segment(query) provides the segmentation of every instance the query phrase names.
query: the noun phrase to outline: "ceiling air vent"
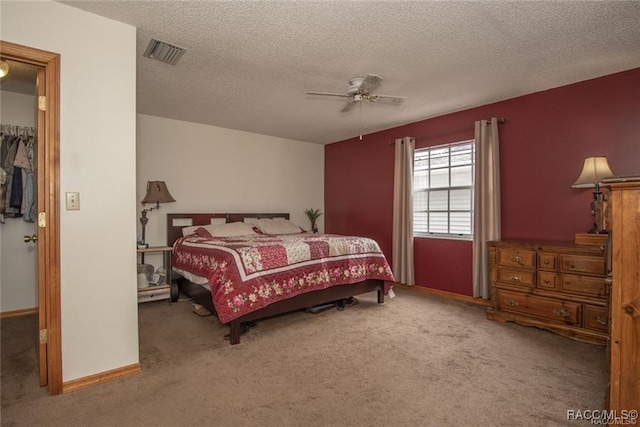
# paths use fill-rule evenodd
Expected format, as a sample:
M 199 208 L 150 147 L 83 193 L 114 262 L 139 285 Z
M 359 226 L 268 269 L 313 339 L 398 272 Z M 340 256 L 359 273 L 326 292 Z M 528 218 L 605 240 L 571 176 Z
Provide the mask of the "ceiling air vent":
M 161 41 L 153 39 L 152 38 L 144 54 L 145 57 L 158 60 L 175 66 L 186 50 L 186 49 Z

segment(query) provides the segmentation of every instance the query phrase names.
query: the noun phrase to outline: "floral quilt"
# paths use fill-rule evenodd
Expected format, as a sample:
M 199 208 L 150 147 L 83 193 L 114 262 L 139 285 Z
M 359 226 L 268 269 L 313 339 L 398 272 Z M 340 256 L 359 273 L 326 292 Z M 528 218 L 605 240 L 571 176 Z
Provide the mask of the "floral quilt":
M 368 238 L 349 236 L 306 234 L 284 235 L 257 235 L 224 238 L 214 237 L 189 236 L 178 239 L 174 244 L 173 266 L 193 274 L 207 278 L 219 320 L 225 323 L 277 301 L 293 297 L 299 294 L 342 284 L 350 284 L 369 279 L 379 279 L 385 281 L 385 295 L 394 282 L 394 276 L 376 241 Z

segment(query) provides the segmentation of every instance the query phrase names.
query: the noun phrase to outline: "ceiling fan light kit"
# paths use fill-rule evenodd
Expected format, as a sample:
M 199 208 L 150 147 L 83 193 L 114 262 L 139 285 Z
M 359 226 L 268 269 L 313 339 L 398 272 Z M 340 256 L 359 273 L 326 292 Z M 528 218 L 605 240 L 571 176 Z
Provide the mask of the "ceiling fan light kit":
M 364 78 L 354 78 L 349 81 L 349 86 L 347 92 L 349 95 L 357 93 L 358 90 L 364 81 Z
M 351 110 L 356 103 L 359 103 L 366 99 L 371 102 L 374 102 L 398 106 L 402 104 L 406 101 L 406 97 L 373 94 L 371 92 L 379 86 L 383 80 L 381 76 L 374 74 L 370 74 L 363 78 L 357 77 L 349 80 L 349 84 L 346 93 L 316 92 L 312 91 L 306 93 L 309 95 L 327 96 L 349 98 L 347 105 L 340 111 L 344 113 Z

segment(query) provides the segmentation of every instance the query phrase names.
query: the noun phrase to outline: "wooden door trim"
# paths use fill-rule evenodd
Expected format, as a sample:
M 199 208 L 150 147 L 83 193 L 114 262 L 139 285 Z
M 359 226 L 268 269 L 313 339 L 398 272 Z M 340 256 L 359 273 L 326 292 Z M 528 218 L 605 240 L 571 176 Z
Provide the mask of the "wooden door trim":
M 37 165 L 35 176 L 37 185 L 36 197 L 37 196 L 36 206 L 40 213 L 42 207 L 46 205 L 47 190 L 45 180 L 40 178 L 39 171 L 45 171 L 47 168 L 47 156 L 37 154 L 46 152 L 46 110 L 39 109 L 39 96 L 46 96 L 46 69 L 42 67 L 37 67 L 36 92 L 37 99 L 34 103 L 34 107 L 37 117 L 37 147 L 36 151 Z M 47 253 L 47 241 L 45 236 L 39 236 L 37 243 L 37 258 L 38 320 L 38 330 L 41 331 L 48 328 L 49 323 L 48 319 L 47 296 L 48 292 L 46 279 L 47 275 L 46 263 L 40 263 L 40 256 Z M 48 384 L 48 344 L 38 337 L 39 345 L 38 349 L 39 383 L 41 387 Z M 45 231 L 36 224 L 35 229 L 38 235 Z
M 60 273 L 59 192 L 59 145 L 60 75 L 60 55 L 55 53 L 0 40 L 0 53 L 3 58 L 39 66 L 45 68 L 45 92 L 47 101 L 44 130 L 44 152 L 38 154 L 45 157 L 45 171 L 38 170 L 39 178 L 44 180 L 44 187 L 48 193 L 45 199 L 45 206 L 38 206 L 38 212 L 46 212 L 47 226 L 39 230 L 38 237 L 45 240 L 45 249 L 44 260 L 39 257 L 38 262 L 44 264 L 47 284 L 45 297 L 46 301 L 45 307 L 47 319 L 48 338 L 47 359 L 48 389 L 51 395 L 62 393 L 62 358 L 61 325 Z

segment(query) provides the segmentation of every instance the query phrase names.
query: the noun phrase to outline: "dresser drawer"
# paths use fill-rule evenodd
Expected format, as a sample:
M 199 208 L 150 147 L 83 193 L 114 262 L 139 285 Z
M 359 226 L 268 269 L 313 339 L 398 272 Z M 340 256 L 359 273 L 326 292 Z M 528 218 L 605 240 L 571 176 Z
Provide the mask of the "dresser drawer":
M 170 300 L 170 287 L 166 285 L 155 286 L 153 285 L 138 290 L 138 303 L 142 303 L 161 300 Z
M 605 307 L 594 306 L 586 304 L 583 305 L 584 312 L 583 327 L 589 329 L 605 332 L 608 332 L 609 328 L 609 321 L 607 311 Z
M 597 275 L 605 275 L 605 262 L 603 257 L 575 256 L 569 255 L 561 256 L 560 267 L 560 271 L 564 273 L 586 274 Z
M 524 267 L 535 268 L 536 262 L 536 252 L 532 250 L 513 248 L 497 248 L 496 253 L 496 261 L 498 265 L 518 267 Z
M 501 283 L 508 284 L 530 287 L 534 286 L 535 280 L 535 271 L 531 270 L 527 270 L 512 268 L 503 267 L 499 267 L 495 270 L 497 275 L 496 280 Z
M 557 271 L 557 255 L 548 253 L 538 253 L 538 268 L 542 270 Z
M 538 271 L 537 276 L 536 287 L 540 289 L 549 290 L 557 290 L 558 282 L 558 275 L 553 272 L 542 271 Z
M 567 301 L 563 301 L 500 289 L 496 289 L 497 303 L 498 309 L 505 311 L 514 312 L 545 319 L 553 322 L 579 326 L 581 323 L 581 304 Z
M 563 292 L 574 293 L 574 294 L 594 296 L 605 297 L 606 293 L 605 280 L 604 278 L 584 276 L 566 274 L 562 274 L 560 278 L 559 290 Z

